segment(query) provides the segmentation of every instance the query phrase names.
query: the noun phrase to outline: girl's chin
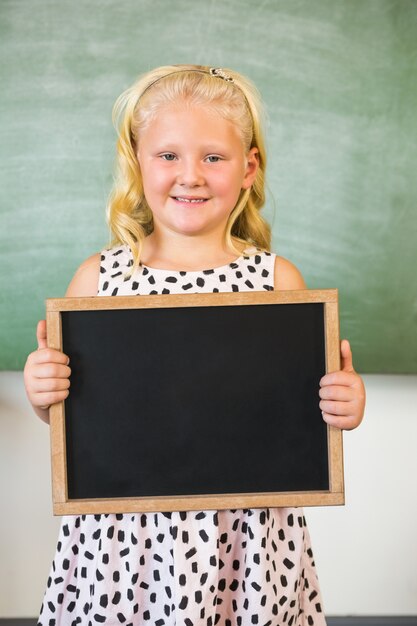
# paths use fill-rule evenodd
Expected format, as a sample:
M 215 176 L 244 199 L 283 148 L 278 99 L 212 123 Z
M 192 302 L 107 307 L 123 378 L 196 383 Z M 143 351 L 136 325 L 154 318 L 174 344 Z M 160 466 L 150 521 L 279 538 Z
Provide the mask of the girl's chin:
M 223 226 L 219 224 L 213 224 L 200 221 L 196 221 L 190 224 L 190 220 L 188 220 L 184 222 L 180 221 L 170 225 L 169 228 L 172 232 L 186 236 L 191 236 L 206 235 L 215 231 L 221 230 L 223 234 L 226 224 Z
M 182 235 L 186 237 L 194 237 L 207 235 L 210 231 L 210 229 L 202 228 L 204 227 L 198 228 L 192 228 L 189 227 L 185 228 L 175 228 L 175 232 L 179 235 Z

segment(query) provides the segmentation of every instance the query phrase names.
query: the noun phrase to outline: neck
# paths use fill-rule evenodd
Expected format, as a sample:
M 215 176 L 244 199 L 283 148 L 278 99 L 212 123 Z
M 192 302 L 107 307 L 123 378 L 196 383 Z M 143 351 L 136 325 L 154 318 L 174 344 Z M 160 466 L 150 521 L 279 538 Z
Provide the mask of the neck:
M 235 251 L 228 249 L 219 237 L 204 235 L 197 237 L 185 237 L 176 233 L 169 234 L 154 232 L 145 238 L 141 260 L 144 264 L 154 268 L 191 271 L 201 270 L 223 265 L 232 262 L 238 255 Z M 243 245 L 237 242 L 237 247 L 240 255 L 243 251 Z

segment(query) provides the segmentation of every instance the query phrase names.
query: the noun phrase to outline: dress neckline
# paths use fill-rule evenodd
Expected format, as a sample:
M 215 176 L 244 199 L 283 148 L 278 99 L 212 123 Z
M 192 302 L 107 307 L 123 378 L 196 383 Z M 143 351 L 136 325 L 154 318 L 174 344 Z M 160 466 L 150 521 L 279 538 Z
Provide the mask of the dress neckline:
M 198 270 L 183 270 L 160 268 L 155 268 L 140 262 L 138 267 L 145 268 L 150 272 L 176 273 L 185 274 L 183 273 L 190 274 L 203 273 L 210 272 L 210 273 L 232 267 L 233 269 L 235 264 L 237 265 L 239 262 L 243 260 L 246 254 L 241 255 L 229 263 L 219 266 L 212 267 Z
M 212 273 L 230 268 L 235 269 L 235 264 L 236 266 L 245 259 L 249 258 L 251 254 L 259 254 L 263 252 L 254 246 L 250 246 L 245 248 L 240 256 L 235 259 L 229 263 L 218 266 L 211 267 L 198 270 L 181 270 L 161 268 L 155 268 L 141 262 L 139 263 L 139 267 L 145 269 L 150 272 L 174 273 L 185 274 Z

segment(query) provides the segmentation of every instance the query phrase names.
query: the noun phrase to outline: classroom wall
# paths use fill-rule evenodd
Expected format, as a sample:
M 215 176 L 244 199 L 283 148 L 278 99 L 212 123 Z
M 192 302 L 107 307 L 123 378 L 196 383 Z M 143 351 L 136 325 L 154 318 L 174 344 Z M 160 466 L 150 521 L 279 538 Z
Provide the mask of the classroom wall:
M 414 451 L 417 438 L 417 376 L 364 375 L 368 398 L 366 418 L 358 430 L 344 435 L 346 506 L 340 507 L 306 509 L 327 615 L 417 615 L 417 498 L 417 456 Z M 24 394 L 22 374 L 13 372 L 0 373 L 0 421 L 2 432 L 0 443 L 0 491 L 2 495 L 0 523 L 0 617 L 34 617 L 39 609 L 56 544 L 59 519 L 52 516 L 50 478 L 49 438 L 48 427 L 32 414 Z

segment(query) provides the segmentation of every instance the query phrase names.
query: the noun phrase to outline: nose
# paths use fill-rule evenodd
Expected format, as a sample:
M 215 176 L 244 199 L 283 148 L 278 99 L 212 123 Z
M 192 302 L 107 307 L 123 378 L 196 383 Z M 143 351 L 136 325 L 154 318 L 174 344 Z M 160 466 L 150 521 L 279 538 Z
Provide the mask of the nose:
M 190 187 L 188 188 L 196 187 L 204 185 L 204 177 L 201 164 L 199 160 L 192 158 L 181 160 L 177 178 L 178 183 L 184 187 Z

